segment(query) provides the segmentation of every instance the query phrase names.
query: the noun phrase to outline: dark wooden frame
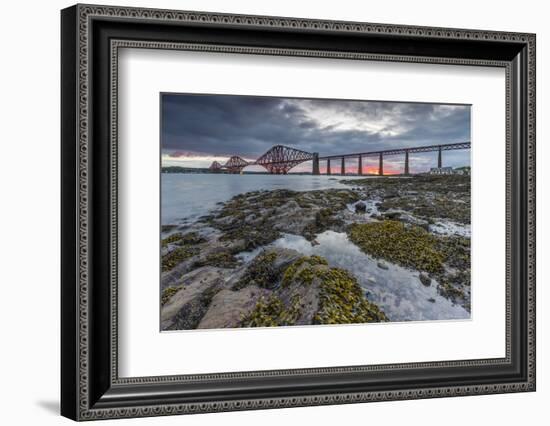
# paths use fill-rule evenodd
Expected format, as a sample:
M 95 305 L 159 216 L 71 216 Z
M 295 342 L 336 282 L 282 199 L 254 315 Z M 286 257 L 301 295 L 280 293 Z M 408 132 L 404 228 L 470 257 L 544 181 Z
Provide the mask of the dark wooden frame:
M 62 153 L 62 279 L 61 292 L 62 340 L 61 413 L 71 419 L 82 420 L 328 404 L 495 393 L 535 390 L 535 35 L 528 34 L 344 22 L 81 5 L 76 5 L 61 12 L 62 41 Z M 119 378 L 117 371 L 117 289 L 116 285 L 117 233 L 116 107 L 117 69 L 117 49 L 122 47 L 227 51 L 246 54 L 315 56 L 356 60 L 375 60 L 492 66 L 505 67 L 507 78 L 507 173 L 507 255 L 507 348 L 506 358 L 373 366 L 354 366 L 183 376 Z

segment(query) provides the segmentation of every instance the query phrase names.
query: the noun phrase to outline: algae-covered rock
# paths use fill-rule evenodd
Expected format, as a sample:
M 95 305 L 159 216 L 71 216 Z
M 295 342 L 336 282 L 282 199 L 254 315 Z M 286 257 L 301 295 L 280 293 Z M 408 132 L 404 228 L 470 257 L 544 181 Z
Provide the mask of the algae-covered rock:
M 238 290 L 250 285 L 255 285 L 259 287 L 271 289 L 276 287 L 280 284 L 280 279 L 287 266 L 300 257 L 299 253 L 293 250 L 281 248 L 271 248 L 260 252 L 251 262 L 242 278 L 233 286 L 233 290 Z
M 429 287 L 431 284 L 431 278 L 426 274 L 422 273 L 420 274 L 419 275 L 419 279 L 420 281 L 424 286 Z
M 244 316 L 240 323 L 241 327 L 263 327 L 286 326 L 294 325 L 301 312 L 301 302 L 299 296 L 296 295 L 292 300 L 289 306 L 285 306 L 281 299 L 274 295 L 267 298 L 261 298 L 250 313 Z
M 224 289 L 217 293 L 213 298 L 207 311 L 196 328 L 202 329 L 221 328 L 233 328 L 240 327 L 243 316 L 244 317 L 254 310 L 259 299 L 263 297 L 269 297 L 270 291 L 255 286 L 249 286 L 236 291 Z
M 161 263 L 161 268 L 163 273 L 169 271 L 179 264 L 186 260 L 191 258 L 199 253 L 199 249 L 195 247 L 178 247 L 173 250 L 162 256 Z
M 320 290 L 320 307 L 313 319 L 314 324 L 344 324 L 388 321 L 389 320 L 382 310 L 375 304 L 367 300 L 363 293 L 363 291 L 355 278 L 348 271 L 338 268 L 330 268 L 320 274 L 321 281 Z
M 325 259 L 319 256 L 302 256 L 295 260 L 287 267 L 280 279 L 281 283 L 271 289 L 269 295 L 262 296 L 251 311 L 244 315 L 240 323 L 240 327 L 263 327 L 318 324 L 346 324 L 351 323 L 384 321 L 388 319 L 376 305 L 368 301 L 357 281 L 352 275 L 341 269 L 330 267 Z
M 348 234 L 350 240 L 358 246 L 366 253 L 378 258 L 382 258 L 394 263 L 424 271 L 437 272 L 442 270 L 445 256 L 437 247 L 437 239 L 422 228 L 415 226 L 407 226 L 400 222 L 391 220 L 364 224 L 354 224 L 349 227 Z
M 175 244 L 181 246 L 187 246 L 196 245 L 205 242 L 206 240 L 196 232 L 191 232 L 184 234 L 179 232 L 172 234 L 165 238 L 160 242 L 163 247 L 171 244 Z
M 239 264 L 239 260 L 235 256 L 231 250 L 224 249 L 220 250 L 214 251 L 208 254 L 202 259 L 198 260 L 194 265 L 198 267 L 205 266 L 213 266 L 223 268 L 236 268 Z
M 222 232 L 221 241 L 241 241 L 244 250 L 250 250 L 267 245 L 280 237 L 282 233 L 301 235 L 310 240 L 314 238 L 316 234 L 329 229 L 338 230 L 344 225 L 338 214 L 346 208 L 346 204 L 357 200 L 357 194 L 350 190 L 325 190 L 300 192 L 282 189 L 270 191 L 256 191 L 238 195 L 223 205 L 219 212 L 205 220 L 208 224 Z
M 174 294 L 176 294 L 180 289 L 181 291 L 181 286 L 176 286 L 178 287 L 168 287 L 163 290 L 161 297 L 161 305 L 163 305 L 167 303 L 171 298 Z
M 363 202 L 359 202 L 355 204 L 355 213 L 365 213 L 366 211 L 367 205 Z
M 313 281 L 316 275 L 316 271 L 315 266 L 322 265 L 328 265 L 328 262 L 324 258 L 314 255 L 312 256 L 306 256 L 302 257 L 293 263 L 285 270 L 282 281 L 282 287 L 288 287 L 292 284 L 303 284 L 310 285 Z
M 345 180 L 341 183 L 370 189 L 369 193 L 384 200 L 379 207 L 380 211 L 396 210 L 407 212 L 425 220 L 436 218 L 442 218 L 469 225 L 471 216 L 470 199 L 470 176 L 444 175 L 440 176 L 428 175 L 418 175 L 407 177 Z

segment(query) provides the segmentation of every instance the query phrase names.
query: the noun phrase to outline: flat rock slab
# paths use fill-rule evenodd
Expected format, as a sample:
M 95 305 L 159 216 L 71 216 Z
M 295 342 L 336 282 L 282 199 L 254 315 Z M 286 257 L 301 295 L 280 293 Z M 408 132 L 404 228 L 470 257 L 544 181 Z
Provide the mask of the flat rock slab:
M 207 309 L 211 299 L 209 296 L 224 284 L 224 270 L 220 268 L 208 267 L 204 267 L 195 270 L 187 274 L 181 282 L 182 288 L 173 295 L 170 299 L 161 309 L 161 330 L 180 329 L 188 329 L 195 328 Z
M 230 328 L 240 327 L 241 319 L 252 311 L 261 297 L 266 297 L 271 291 L 254 286 L 248 286 L 238 291 L 234 291 L 226 289 L 220 291 L 214 297 L 206 313 L 200 322 L 197 328 L 201 329 Z

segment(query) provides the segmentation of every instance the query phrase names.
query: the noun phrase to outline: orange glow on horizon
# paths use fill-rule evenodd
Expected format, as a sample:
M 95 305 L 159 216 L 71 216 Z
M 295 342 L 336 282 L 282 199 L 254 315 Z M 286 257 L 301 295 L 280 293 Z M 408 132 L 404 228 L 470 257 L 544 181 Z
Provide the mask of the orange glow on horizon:
M 384 166 L 383 175 L 398 175 L 404 172 L 401 168 L 395 168 L 395 166 L 385 164 Z M 367 166 L 363 165 L 363 175 L 378 175 L 378 166 Z M 358 174 L 358 166 L 346 165 L 345 170 L 346 174 Z M 341 165 L 339 164 L 335 165 L 331 164 L 331 174 L 336 175 L 340 175 L 341 169 Z M 324 166 L 320 166 L 320 174 L 324 175 L 327 174 L 327 169 L 326 165 Z

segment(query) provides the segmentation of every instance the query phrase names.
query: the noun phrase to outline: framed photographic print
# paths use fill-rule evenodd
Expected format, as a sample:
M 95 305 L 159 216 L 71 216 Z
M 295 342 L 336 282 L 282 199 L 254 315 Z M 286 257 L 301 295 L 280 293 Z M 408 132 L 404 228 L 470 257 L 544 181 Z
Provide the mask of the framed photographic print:
M 148 416 L 527 391 L 535 391 L 535 38 L 532 34 L 83 5 L 62 10 L 62 415 L 77 420 Z

